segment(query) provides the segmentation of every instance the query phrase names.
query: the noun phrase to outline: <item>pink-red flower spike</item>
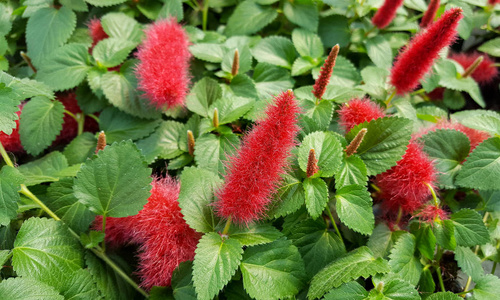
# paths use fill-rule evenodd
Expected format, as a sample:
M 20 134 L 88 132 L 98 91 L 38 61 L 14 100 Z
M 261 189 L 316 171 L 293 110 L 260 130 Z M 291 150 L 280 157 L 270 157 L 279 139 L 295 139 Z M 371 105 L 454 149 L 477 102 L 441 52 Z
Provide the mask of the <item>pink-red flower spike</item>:
M 387 171 L 376 176 L 375 183 L 381 191 L 380 196 L 383 208 L 389 213 L 395 214 L 401 208 L 404 213 L 410 213 L 414 211 L 427 201 L 432 194 L 429 187 L 435 188 L 436 184 L 437 173 L 432 162 L 422 149 L 421 145 L 417 144 L 415 141 L 411 141 L 407 148 L 406 152 L 396 166 L 393 167 Z
M 16 113 L 18 117 L 19 118 L 15 121 L 16 125 L 16 128 L 13 128 L 12 133 L 8 135 L 0 130 L 0 141 L 6 151 L 11 152 L 16 154 L 24 152 L 24 149 L 22 145 L 20 140 L 19 129 L 19 119 L 23 105 L 21 105 L 20 110 Z
M 131 216 L 127 217 L 119 218 L 108 217 L 106 218 L 105 241 L 106 245 L 111 249 L 115 249 L 128 244 L 134 243 L 133 238 L 133 230 L 136 220 L 136 216 Z M 92 229 L 96 231 L 102 231 L 102 216 L 97 216 L 93 222 Z
M 397 9 L 402 5 L 404 0 L 385 0 L 383 4 L 378 10 L 372 19 L 372 23 L 377 27 L 380 29 L 382 29 L 388 26 L 396 16 Z
M 426 205 L 420 212 L 415 215 L 417 217 L 421 220 L 420 221 L 432 224 L 438 219 L 443 220 L 445 220 L 449 218 L 448 213 L 442 209 L 438 206 L 432 205 Z
M 450 45 L 455 39 L 457 32 L 457 27 L 459 22 L 462 18 L 462 8 L 452 8 L 444 13 L 441 17 L 412 39 L 407 47 L 398 56 L 390 74 L 390 82 L 396 89 L 397 94 L 402 95 L 411 91 L 419 85 L 419 81 L 426 73 L 430 71 L 433 63 L 438 58 L 440 50 Z
M 465 70 L 469 68 L 479 57 L 483 57 L 482 61 L 472 73 L 470 76 L 478 83 L 483 85 L 488 83 L 494 80 L 498 75 L 498 70 L 495 66 L 495 62 L 486 54 L 482 54 L 475 52 L 470 54 L 460 53 L 455 53 L 450 55 L 450 59 L 454 60 L 460 64 Z
M 425 28 L 431 24 L 436 16 L 437 10 L 439 9 L 440 5 L 440 0 L 430 0 L 429 6 L 428 7 L 421 20 L 420 26 L 421 28 Z
M 107 33 L 104 30 L 101 23 L 100 19 L 94 18 L 89 21 L 87 25 L 89 29 L 91 38 L 92 38 L 92 44 L 91 48 L 92 48 L 100 41 L 109 37 Z
M 297 115 L 299 108 L 292 91 L 288 90 L 277 96 L 272 104 L 268 105 L 264 119 L 260 120 L 244 138 L 241 147 L 235 156 L 231 158 L 225 179 L 225 184 L 217 195 L 219 200 L 216 204 L 217 214 L 221 217 L 227 218 L 238 224 L 247 224 L 259 220 L 263 215 L 278 185 L 287 165 L 287 159 L 290 155 L 290 151 L 296 143 L 295 138 L 299 130 Z
M 171 108 L 184 105 L 185 99 L 187 93 L 190 80 L 189 65 L 191 54 L 188 48 L 189 44 L 189 40 L 187 34 L 180 24 L 177 23 L 175 18 L 171 18 L 158 21 L 151 25 L 145 30 L 146 38 L 138 48 L 137 56 L 140 62 L 137 66 L 136 72 L 138 79 L 138 88 L 145 92 L 145 96 L 150 102 L 154 106 L 161 109 L 166 108 Z
M 330 80 L 339 50 L 339 46 L 337 43 L 331 50 L 324 64 L 321 68 L 321 70 L 318 78 L 317 78 L 313 87 L 313 93 L 317 99 L 321 99 L 326 91 L 326 88 Z
M 385 112 L 379 105 L 372 101 L 367 98 L 361 99 L 357 99 L 355 98 L 344 104 L 342 106 L 338 112 L 339 114 L 339 121 L 340 125 L 344 128 L 346 132 L 350 131 L 353 127 L 366 121 L 372 121 L 370 120 L 381 118 L 385 116 Z

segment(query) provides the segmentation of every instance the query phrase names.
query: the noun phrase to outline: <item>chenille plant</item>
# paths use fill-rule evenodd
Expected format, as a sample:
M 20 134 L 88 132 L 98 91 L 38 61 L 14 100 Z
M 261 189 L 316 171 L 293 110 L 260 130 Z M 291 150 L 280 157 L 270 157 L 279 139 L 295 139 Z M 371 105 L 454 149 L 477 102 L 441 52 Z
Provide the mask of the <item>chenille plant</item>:
M 491 0 L 92 0 L 4 0 L 0 4 L 0 299 L 201 299 L 353 299 L 496 299 L 500 293 L 497 265 L 500 261 L 500 74 L 500 2 Z

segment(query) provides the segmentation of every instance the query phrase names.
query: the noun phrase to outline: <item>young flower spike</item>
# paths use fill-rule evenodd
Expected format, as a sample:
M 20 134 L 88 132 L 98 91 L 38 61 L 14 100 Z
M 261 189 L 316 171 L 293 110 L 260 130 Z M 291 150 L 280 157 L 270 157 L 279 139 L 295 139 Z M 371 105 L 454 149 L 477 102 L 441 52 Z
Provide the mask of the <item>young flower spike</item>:
M 383 109 L 377 104 L 373 102 L 367 98 L 361 99 L 357 99 L 355 98 L 346 103 L 342 105 L 341 109 L 338 111 L 340 120 L 340 125 L 344 128 L 346 132 L 350 131 L 353 127 L 366 121 L 372 121 L 370 120 L 381 118 L 385 116 Z
M 392 21 L 395 18 L 397 9 L 403 4 L 403 0 L 385 0 L 382 6 L 377 11 L 372 19 L 372 23 L 377 27 L 380 29 L 382 29 L 389 25 Z
M 323 95 L 330 80 L 339 50 L 339 46 L 337 43 L 331 50 L 324 64 L 321 68 L 319 76 L 316 80 L 313 89 L 313 93 L 317 99 L 321 99 Z
M 319 171 L 319 169 L 318 164 L 317 166 L 318 161 L 316 158 L 314 149 L 310 149 L 308 159 L 307 167 L 306 171 L 306 175 L 308 178 L 312 176 Z
M 290 151 L 296 143 L 294 139 L 299 131 L 297 114 L 299 109 L 291 89 L 274 98 L 274 102 L 267 107 L 264 119 L 261 119 L 243 139 L 242 145 L 236 155 L 232 157 L 225 178 L 225 185 L 217 194 L 216 210 L 218 215 L 225 218 L 229 218 L 237 224 L 248 224 L 262 217 L 267 206 L 271 201 L 271 196 L 275 191 L 287 164 L 287 159 L 290 155 Z
M 421 146 L 414 141 L 411 141 L 406 151 L 401 160 L 396 163 L 398 164 L 387 171 L 376 176 L 375 183 L 381 190 L 380 198 L 383 199 L 383 207 L 392 212 L 397 212 L 401 206 L 404 213 L 411 213 L 420 207 L 431 195 L 430 187 L 435 188 L 437 173 L 432 162 L 423 151 Z
M 90 32 L 90 35 L 92 39 L 92 44 L 91 48 L 92 48 L 100 41 L 109 37 L 107 33 L 105 32 L 103 28 L 100 20 L 96 18 L 94 18 L 89 21 L 87 25 Z
M 428 7 L 421 20 L 420 26 L 421 28 L 425 28 L 431 24 L 433 22 L 440 5 L 440 0 L 431 0 Z
M 498 70 L 495 66 L 495 63 L 488 55 L 475 52 L 471 54 L 459 53 L 451 54 L 449 57 L 457 62 L 466 70 L 470 68 L 476 61 L 482 57 L 483 59 L 471 73 L 470 71 L 470 76 L 477 82 L 482 85 L 486 84 L 492 81 L 496 77 L 498 76 Z
M 416 216 L 420 219 L 420 221 L 428 223 L 433 224 L 437 219 L 444 220 L 448 219 L 448 213 L 442 209 L 438 206 L 434 205 L 426 205 L 420 212 L 415 215 Z
M 440 50 L 448 46 L 454 41 L 457 31 L 457 27 L 459 22 L 462 17 L 462 8 L 452 8 L 444 13 L 439 19 L 413 38 L 403 52 L 400 53 L 391 71 L 390 82 L 396 89 L 397 94 L 402 95 L 411 91 L 418 86 L 420 80 L 431 68 L 434 60 L 438 58 Z
M 145 96 L 152 104 L 158 108 L 171 108 L 184 105 L 190 79 L 189 70 L 189 62 L 191 55 L 188 48 L 189 44 L 189 40 L 187 34 L 180 24 L 177 23 L 175 18 L 171 18 L 158 21 L 145 30 L 146 37 L 142 44 L 138 48 L 137 56 L 140 61 L 137 67 L 136 72 L 138 79 L 138 88 L 145 92 Z

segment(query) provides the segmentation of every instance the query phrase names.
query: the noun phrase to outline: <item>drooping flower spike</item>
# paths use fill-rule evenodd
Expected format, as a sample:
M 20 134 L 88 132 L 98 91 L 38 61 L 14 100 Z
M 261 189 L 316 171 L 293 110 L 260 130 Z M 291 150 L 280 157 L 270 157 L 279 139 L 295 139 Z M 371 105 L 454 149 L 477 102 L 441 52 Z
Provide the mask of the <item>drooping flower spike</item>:
M 316 80 L 313 89 L 313 93 L 317 99 L 321 99 L 325 92 L 328 84 L 330 80 L 339 50 L 339 46 L 337 43 L 331 50 L 324 64 L 321 68 L 319 76 Z
M 430 71 L 433 63 L 438 58 L 440 50 L 450 45 L 454 40 L 457 33 L 457 26 L 462 17 L 462 8 L 452 8 L 444 13 L 441 17 L 412 39 L 407 47 L 398 56 L 390 74 L 390 82 L 396 89 L 397 94 L 402 95 L 411 91 L 419 85 L 419 81 L 424 75 Z
M 350 131 L 353 127 L 366 121 L 372 121 L 370 120 L 381 118 L 385 116 L 385 112 L 379 105 L 372 101 L 367 98 L 361 99 L 357 99 L 355 98 L 344 104 L 342 106 L 338 112 L 340 120 L 339 121 L 340 125 L 344 128 L 346 132 Z
M 469 69 L 476 61 L 482 57 L 483 59 L 471 73 L 470 76 L 478 83 L 482 85 L 489 83 L 495 79 L 498 75 L 498 70 L 495 66 L 495 62 L 487 54 L 483 54 L 476 52 L 470 54 L 460 53 L 455 53 L 450 55 L 450 59 L 454 60 L 460 64 L 465 70 Z
M 377 27 L 380 29 L 382 29 L 388 26 L 396 16 L 397 9 L 403 4 L 404 0 L 385 0 L 383 4 L 378 10 L 372 19 L 372 23 Z
M 189 65 L 191 54 L 188 48 L 189 44 L 189 40 L 187 34 L 182 26 L 177 23 L 175 18 L 171 18 L 158 21 L 151 25 L 145 30 L 146 38 L 138 48 L 137 56 L 140 62 L 137 66 L 136 72 L 138 79 L 138 88 L 145 92 L 145 96 L 150 102 L 154 106 L 161 109 L 166 108 L 171 108 L 184 105 L 185 98 L 187 93 L 190 80 Z
M 225 179 L 225 184 L 217 194 L 218 200 L 215 205 L 217 214 L 221 217 L 229 219 L 238 224 L 248 224 L 261 218 L 272 199 L 272 195 L 275 191 L 281 179 L 280 175 L 284 173 L 291 150 L 296 143 L 295 138 L 299 130 L 297 113 L 300 111 L 293 92 L 289 90 L 274 98 L 274 102 L 267 107 L 265 118 L 259 121 L 247 135 L 243 138 L 242 145 L 235 156 L 231 158 Z
M 436 16 L 437 10 L 439 9 L 440 5 L 440 0 L 431 0 L 425 13 L 421 20 L 420 26 L 421 28 L 425 28 L 431 24 Z

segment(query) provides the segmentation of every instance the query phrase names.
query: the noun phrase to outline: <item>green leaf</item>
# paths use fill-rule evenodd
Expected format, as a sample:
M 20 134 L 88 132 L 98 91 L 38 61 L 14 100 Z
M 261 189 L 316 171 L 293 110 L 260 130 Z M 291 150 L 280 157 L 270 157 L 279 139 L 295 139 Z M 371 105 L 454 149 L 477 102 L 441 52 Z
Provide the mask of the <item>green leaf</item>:
M 214 102 L 210 107 L 209 112 L 210 119 L 213 119 L 214 109 L 217 108 L 219 117 L 219 124 L 221 125 L 233 122 L 240 118 L 252 108 L 255 102 L 252 98 L 238 97 L 224 97 Z
M 366 50 L 368 55 L 374 64 L 378 67 L 386 69 L 392 67 L 392 51 L 389 43 L 384 37 L 380 35 L 376 35 L 375 37 L 369 38 L 365 41 Z
M 482 190 L 497 190 L 500 188 L 496 179 L 500 174 L 500 161 L 498 158 L 500 155 L 500 137 L 494 137 L 486 140 L 477 146 L 469 156 L 463 165 L 463 166 L 456 179 L 457 180 L 456 185 Z
M 396 117 L 385 117 L 360 124 L 356 126 L 346 135 L 346 139 L 350 142 L 362 128 L 367 128 L 367 132 L 362 142 L 356 152 L 361 158 L 366 165 L 369 177 L 370 176 L 379 174 L 396 165 L 396 162 L 400 160 L 402 156 L 405 152 L 412 133 L 412 122 L 407 119 Z
M 186 261 L 180 263 L 178 267 L 173 271 L 171 284 L 173 291 L 173 295 L 176 300 L 189 299 L 196 300 L 196 294 L 195 289 L 192 282 L 192 267 L 193 263 L 190 261 Z M 163 299 L 162 297 L 158 299 Z
M 291 71 L 292 76 L 296 76 L 306 74 L 312 69 L 316 66 L 314 63 L 307 59 L 302 57 L 298 57 L 294 62 L 292 66 L 292 73 Z
M 105 7 L 123 3 L 127 1 L 125 0 L 84 0 L 87 2 L 92 5 L 99 7 Z
M 164 4 L 158 14 L 158 19 L 162 19 L 171 17 L 176 17 L 176 18 L 178 22 L 182 20 L 184 16 L 182 4 L 182 0 L 175 0 L 171 1 L 164 1 Z
M 263 63 L 267 63 L 291 69 L 293 63 L 296 57 L 296 52 L 293 43 L 288 39 L 284 37 L 278 36 L 271 36 L 263 39 L 253 48 L 251 50 L 253 57 L 259 62 Z
M 92 54 L 98 64 L 100 64 L 105 67 L 108 68 L 114 67 L 121 64 L 128 56 L 131 51 L 136 47 L 136 43 L 118 38 L 109 38 L 99 41 L 93 49 Z
M 36 78 L 51 87 L 55 90 L 58 91 L 70 89 L 81 83 L 87 75 L 87 72 L 92 68 L 89 64 L 90 57 L 89 56 L 87 47 L 81 44 L 68 44 L 56 49 L 49 54 L 47 56 L 40 65 Z
M 57 151 L 54 151 L 37 160 L 21 165 L 18 169 L 21 174 L 25 177 L 25 181 L 23 183 L 28 186 L 36 185 L 40 183 L 47 182 L 58 181 L 60 176 L 61 171 L 68 167 L 67 161 L 63 154 Z
M 372 200 L 370 194 L 364 186 L 354 185 L 349 185 L 337 190 L 335 197 L 336 199 L 336 211 L 341 221 L 348 227 L 353 230 L 362 234 L 369 235 L 373 232 L 375 220 L 372 208 Z
M 13 99 L 13 94 L 12 89 L 8 88 L 4 88 L 0 87 L 0 131 L 1 131 L 8 135 L 12 134 L 13 129 L 17 127 L 16 121 L 20 117 L 16 114 L 19 110 L 18 104 L 20 104 L 20 100 Z
M 488 243 L 490 241 L 490 237 L 487 229 L 483 221 L 481 215 L 477 211 L 470 209 L 463 209 L 451 215 L 450 219 L 454 222 L 455 234 L 457 245 L 469 247 Z
M 252 98 L 257 99 L 257 92 L 255 84 L 251 78 L 245 74 L 237 74 L 231 81 L 230 86 L 231 90 L 234 94 L 236 96 L 247 98 Z
M 54 95 L 53 91 L 43 83 L 33 80 L 27 78 L 19 79 L 8 74 L 4 72 L 0 71 L 0 83 L 4 83 L 6 87 L 12 88 L 12 93 L 8 96 L 13 100 L 21 101 L 27 98 L 31 98 L 35 96 L 44 96 L 48 98 L 53 99 Z
M 105 237 L 105 233 L 100 231 L 96 231 L 90 230 L 88 234 L 84 233 L 81 234 L 80 237 L 81 244 L 87 249 L 89 249 L 93 248 L 97 246 L 104 241 Z
M 189 110 L 198 114 L 204 117 L 209 117 L 209 107 L 218 99 L 222 96 L 222 91 L 220 87 L 216 81 L 210 78 L 206 77 L 195 83 L 189 94 L 186 99 L 186 106 Z
M 362 160 L 356 155 L 346 156 L 344 155 L 339 168 L 336 172 L 334 176 L 335 180 L 335 186 L 337 190 L 345 186 L 356 184 L 354 185 L 366 186 L 368 181 L 367 171 L 366 166 Z
M 271 95 L 275 95 L 292 88 L 294 84 L 294 80 L 290 77 L 290 72 L 285 69 L 266 63 L 258 63 L 255 67 L 253 74 L 253 79 L 256 85 L 257 90 L 259 99 L 267 99 L 271 97 Z
M 183 154 L 174 159 L 173 159 L 168 163 L 167 168 L 169 170 L 177 170 L 187 165 L 193 161 L 193 156 L 189 155 L 189 153 L 183 153 Z
M 73 178 L 64 178 L 59 181 L 51 184 L 47 191 L 48 196 L 45 203 L 63 222 L 76 232 L 78 233 L 87 231 L 95 216 L 87 207 L 78 201 L 78 200 L 73 193 Z
M 332 73 L 325 93 L 322 99 L 334 100 L 337 102 L 344 102 L 350 99 L 344 100 L 340 97 L 331 92 L 340 93 L 338 92 L 349 93 L 358 93 L 360 92 L 345 90 L 346 89 L 341 87 L 353 87 L 361 81 L 361 78 L 356 68 L 351 61 L 344 57 L 338 54 L 336 61 L 334 69 Z M 313 70 L 313 78 L 315 79 L 319 78 L 320 68 L 319 66 Z M 378 74 L 379 78 L 382 75 Z
M 88 10 L 87 4 L 83 1 L 85 0 L 60 0 L 60 3 L 65 6 L 75 11 L 82 12 L 87 12 Z
M 37 300 L 41 299 L 46 300 L 64 300 L 65 298 L 57 292 L 55 288 L 40 281 L 36 280 L 32 278 L 18 277 L 15 277 L 4 280 L 0 283 L 0 293 L 4 299 L 15 300 Z
M 238 73 L 241 74 L 245 73 L 251 69 L 253 60 L 251 55 L 249 46 L 242 41 L 241 43 L 234 42 L 235 47 L 229 47 L 223 59 L 221 66 L 222 70 L 226 72 L 231 73 L 234 60 L 234 56 L 235 50 L 239 50 L 239 66 Z M 236 39 L 237 42 L 239 37 L 234 37 L 230 39 Z
M 426 298 L 426 300 L 459 300 L 464 299 L 459 296 L 451 292 L 437 292 L 439 293 L 435 293 Z
M 80 269 L 70 276 L 65 279 L 61 294 L 63 294 L 66 299 L 76 300 L 99 299 L 100 295 L 98 291 L 95 283 L 91 275 L 87 269 Z
M 446 249 L 453 250 L 456 248 L 457 242 L 455 236 L 455 231 L 454 222 L 450 220 L 443 220 L 438 222 L 434 222 L 433 232 L 436 238 L 437 244 Z
M 328 201 L 328 188 L 325 182 L 320 178 L 306 178 L 303 182 L 303 186 L 305 195 L 305 199 L 306 207 L 309 213 L 313 219 L 318 218 L 322 213 Z
M 319 169 L 315 176 L 328 177 L 332 177 L 338 169 L 343 154 L 341 145 L 334 135 L 329 132 L 314 132 L 314 133 L 307 135 L 302 142 L 298 152 L 298 160 L 300 168 L 305 172 L 307 168 L 309 153 L 310 149 L 314 149 Z
M 193 279 L 198 298 L 202 300 L 207 299 L 211 299 L 218 294 L 221 289 L 227 284 L 235 273 L 241 261 L 243 251 L 242 246 L 237 240 L 231 239 L 224 239 L 217 233 L 209 232 L 201 238 L 195 251 L 195 256 L 193 266 Z
M 255 33 L 271 23 L 278 15 L 277 11 L 273 8 L 265 6 L 262 6 L 251 0 L 242 2 L 238 5 L 231 16 L 229 17 L 225 31 L 226 36 L 247 35 Z
M 213 134 L 209 134 L 199 137 L 201 138 L 196 139 L 194 156 L 197 164 L 200 168 L 206 169 L 216 174 L 226 174 L 226 165 L 231 155 L 235 153 L 240 141 L 236 135 L 232 134 L 217 136 Z
M 224 45 L 212 43 L 196 43 L 198 44 L 190 45 L 189 49 L 193 56 L 201 60 L 207 61 L 213 63 L 221 63 L 228 52 L 228 49 Z M 233 55 L 234 57 L 234 52 Z
M 351 34 L 349 26 L 349 22 L 347 18 L 343 16 L 339 15 L 333 15 L 320 19 L 319 22 L 318 33 L 325 47 L 331 48 L 337 44 L 342 48 L 348 45 L 351 39 Z
M 455 250 L 455 259 L 458 265 L 464 273 L 472 277 L 472 280 L 476 281 L 484 275 L 484 271 L 481 265 L 481 260 L 470 248 L 466 247 L 458 246 Z
M 142 208 L 150 195 L 151 183 L 151 171 L 143 161 L 141 154 L 135 145 L 130 141 L 126 141 L 107 146 L 104 150 L 100 151 L 98 155 L 84 164 L 79 171 L 73 188 L 75 196 L 93 212 L 97 214 L 113 217 L 124 217 L 137 214 Z
M 321 100 L 317 105 L 316 99 L 312 97 L 311 89 L 305 87 L 300 89 L 296 90 L 296 96 L 303 101 L 299 102 L 304 110 L 302 114 L 313 119 L 318 125 L 322 130 L 327 130 L 330 124 L 332 116 L 334 109 L 332 101 Z M 301 93 L 307 90 L 308 99 L 301 98 Z
M 368 295 L 368 293 L 359 283 L 355 281 L 351 281 L 343 284 L 339 287 L 331 290 L 329 293 L 324 296 L 323 300 L 361 300 L 365 299 Z
M 500 38 L 497 38 L 490 40 L 481 45 L 478 49 L 479 51 L 484 52 L 488 54 L 493 56 L 500 57 Z
M 123 13 L 112 12 L 105 15 L 101 18 L 101 24 L 105 32 L 112 38 L 116 38 L 130 42 L 133 42 L 136 46 L 141 42 L 144 35 L 142 26 L 133 18 Z M 95 1 L 101 1 L 99 0 L 92 0 Z
M 173 121 L 162 121 L 154 133 L 147 137 L 137 142 L 137 146 L 145 157 L 146 161 L 151 162 L 158 158 L 169 159 L 179 156 L 183 151 L 179 147 L 179 142 L 181 134 L 187 134 L 184 130 L 184 125 L 181 123 Z
M 13 250 L 12 263 L 13 268 L 19 276 L 34 278 L 57 288 L 61 286 L 63 280 L 82 267 L 83 263 L 82 252 L 78 240 L 72 236 L 63 223 L 50 219 L 32 217 L 25 221 L 21 227 L 15 241 Z
M 430 224 L 424 223 L 418 223 L 416 222 L 412 224 L 417 228 L 416 232 L 413 231 L 411 232 L 415 234 L 417 247 L 421 254 L 425 257 L 431 260 L 433 259 L 435 250 L 436 242 L 436 238 L 433 232 Z
M 384 283 L 382 291 L 377 288 L 370 291 L 369 296 L 365 299 L 370 300 L 380 299 L 385 300 L 419 300 L 421 299 L 417 291 L 410 283 L 397 279 Z
M 212 211 L 212 203 L 214 199 L 214 192 L 217 191 L 222 184 L 222 180 L 212 172 L 206 170 L 193 167 L 185 168 L 180 177 L 181 186 L 178 201 L 185 220 L 188 225 L 195 230 L 202 233 L 213 231 L 217 223 Z
M 448 188 L 454 188 L 454 184 L 455 178 L 463 166 L 461 164 L 469 154 L 470 144 L 468 137 L 463 133 L 455 130 L 439 129 L 423 136 L 421 139 L 424 143 L 424 150 L 430 158 L 434 161 L 434 165 L 438 171 L 439 185 Z
M 93 133 L 88 132 L 84 132 L 78 136 L 69 143 L 64 149 L 63 153 L 66 158 L 69 165 L 79 164 L 85 162 L 87 158 L 90 158 L 95 152 L 97 141 Z
M 475 281 L 476 285 L 475 285 L 473 294 L 475 300 L 488 300 L 497 298 L 500 293 L 500 280 L 496 275 L 488 274 L 479 279 Z
M 243 278 L 244 288 L 251 297 L 257 300 L 266 299 L 282 299 L 296 295 L 304 285 L 304 264 L 296 247 L 292 245 L 291 241 L 280 239 L 272 243 L 246 248 L 240 268 Z
M 9 250 L 0 250 L 0 265 L 4 266 L 7 261 L 11 258 L 11 251 Z
M 282 185 L 278 190 L 275 201 L 272 202 L 267 212 L 268 215 L 276 218 L 287 215 L 296 211 L 304 204 L 305 200 L 305 194 L 304 189 L 300 180 L 288 174 L 285 174 L 281 176 L 283 177 Z
M 463 118 L 458 122 L 465 126 L 471 128 L 488 132 L 494 135 L 500 135 L 500 115 L 497 114 L 493 115 L 480 115 Z
M 52 143 L 61 130 L 64 116 L 64 107 L 62 103 L 58 101 L 52 101 L 45 97 L 41 96 L 33 97 L 28 103 L 26 103 L 22 111 L 21 116 L 19 131 L 21 142 L 25 150 L 32 155 L 36 155 L 40 153 Z
M 237 227 L 230 230 L 228 234 L 231 238 L 239 241 L 241 245 L 246 246 L 253 246 L 257 245 L 270 243 L 280 238 L 283 234 L 277 229 L 273 226 L 269 224 L 252 224 L 247 227 Z
M 386 273 L 390 271 L 388 263 L 381 258 L 375 258 L 369 248 L 365 246 L 363 246 L 350 252 L 346 255 L 332 262 L 314 276 L 311 282 L 308 294 L 308 299 L 313 299 L 321 297 L 332 288 L 336 288 L 345 283 L 360 277 L 367 278 L 370 276 L 380 273 Z
M 479 193 L 483 199 L 485 206 L 485 210 L 490 212 L 499 211 L 500 211 L 500 191 L 480 191 Z
M 407 233 L 400 236 L 394 247 L 391 252 L 390 256 L 389 264 L 391 268 L 392 272 L 396 273 L 403 280 L 415 286 L 418 284 L 422 271 L 422 266 L 418 258 L 414 255 L 415 251 L 416 241 L 415 237 L 411 233 Z
M 325 266 L 346 253 L 345 247 L 343 243 L 340 239 L 334 232 L 327 230 L 327 226 L 323 220 L 319 219 L 314 221 L 309 219 L 300 223 L 294 230 L 290 237 L 294 244 L 298 249 L 305 263 L 305 267 L 309 280 L 313 276 Z
M 6 165 L 1 168 L 0 174 L 0 226 L 5 226 L 10 224 L 10 220 L 16 218 L 17 214 L 18 204 L 20 197 L 18 192 L 20 188 L 19 183 L 13 177 L 19 172 L 14 168 Z M 2 263 L 0 261 L 0 266 Z
M 293 30 L 292 35 L 292 39 L 294 46 L 299 54 L 304 57 L 309 57 L 314 59 L 317 58 L 321 58 L 324 54 L 324 48 L 320 38 L 315 34 L 307 30 L 298 28 Z
M 373 232 L 369 238 L 367 245 L 373 253 L 375 257 L 385 257 L 389 254 L 389 250 L 392 248 L 396 241 L 403 232 L 404 231 L 392 231 L 386 224 L 382 223 L 378 223 L 376 227 L 374 228 Z
M 150 120 L 137 118 L 124 113 L 114 108 L 107 108 L 100 113 L 99 118 L 100 122 L 99 123 L 100 129 L 104 131 L 106 135 L 106 140 L 108 144 L 112 144 L 113 142 L 117 142 L 128 139 L 135 140 L 142 138 L 151 134 L 161 123 L 161 119 Z
M 307 29 L 311 31 L 316 31 L 318 28 L 318 22 L 319 17 L 318 10 L 315 3 L 310 0 L 298 0 L 300 1 L 289 2 L 285 2 L 283 6 L 283 12 L 287 19 L 291 22 Z
M 120 73 L 114 72 L 106 72 L 101 78 L 100 84 L 104 94 L 111 104 L 123 111 L 132 115 L 143 118 L 156 118 L 160 116 L 160 112 L 146 100 L 139 95 L 137 91 L 137 80 L 134 69 L 136 60 L 128 60 L 120 67 Z

